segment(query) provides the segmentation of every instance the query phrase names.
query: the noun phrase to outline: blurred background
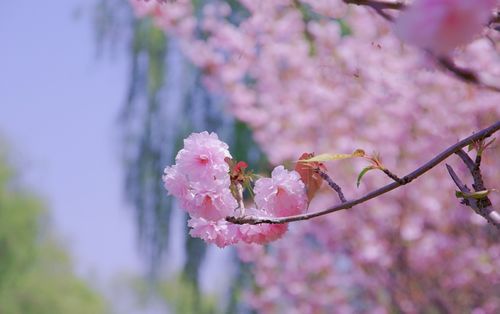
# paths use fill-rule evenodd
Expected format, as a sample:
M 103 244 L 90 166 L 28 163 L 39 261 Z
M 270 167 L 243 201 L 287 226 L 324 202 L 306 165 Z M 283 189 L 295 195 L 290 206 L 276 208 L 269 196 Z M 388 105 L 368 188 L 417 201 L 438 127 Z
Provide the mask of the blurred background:
M 432 196 L 442 182 L 430 179 L 417 190 L 405 190 L 398 196 L 373 203 L 371 213 L 353 214 L 347 213 L 294 229 L 295 235 L 268 250 L 270 264 L 254 268 L 242 262 L 233 248 L 218 249 L 188 235 L 186 216 L 166 194 L 161 183 L 161 170 L 172 162 L 185 137 L 193 131 L 216 131 L 221 139 L 229 144 L 234 159 L 247 161 L 256 172 L 268 172 L 272 167 L 246 124 L 226 113 L 224 97 L 208 91 L 203 71 L 191 64 L 183 54 L 180 41 L 155 27 L 152 18 L 137 19 L 128 0 L 63 0 L 23 4 L 10 1 L 0 1 L 0 258 L 0 313 L 243 313 L 252 311 L 244 293 L 253 289 L 257 302 L 251 306 L 256 311 L 287 314 L 289 309 L 305 313 L 300 307 L 324 291 L 328 300 L 335 294 L 323 289 L 325 283 L 331 287 L 346 313 L 361 312 L 378 304 L 382 313 L 408 309 L 438 314 L 441 308 L 455 304 L 447 299 L 449 289 L 458 289 L 469 310 L 489 298 L 487 291 L 500 292 L 498 268 L 493 267 L 500 256 L 500 245 L 492 246 L 497 235 L 467 208 L 459 208 L 450 185 L 441 198 Z M 421 61 L 411 52 L 391 48 L 402 46 L 390 36 L 384 20 L 377 20 L 378 35 L 362 33 L 367 46 L 352 47 L 376 51 L 351 58 L 350 33 L 372 21 L 354 11 L 351 25 L 340 19 L 329 19 L 322 37 L 316 33 L 318 43 L 327 42 L 315 48 L 312 33 L 300 30 L 306 57 L 318 63 L 322 53 L 330 57 L 329 34 L 348 37 L 345 50 L 339 45 L 338 54 L 344 63 L 320 78 L 326 87 L 298 97 L 303 110 L 290 118 L 274 110 L 266 124 L 258 129 L 261 144 L 268 142 L 267 153 L 297 156 L 315 139 L 314 148 L 338 152 L 352 151 L 358 144 L 370 149 L 378 146 L 399 169 L 411 170 L 415 162 L 429 158 L 418 153 L 440 151 L 441 145 L 460 138 L 498 118 L 498 96 L 477 91 L 445 75 L 421 71 L 409 80 L 406 73 L 421 67 Z M 431 266 L 444 257 L 467 269 L 481 258 L 482 268 L 456 280 L 436 267 L 434 274 Z M 228 24 L 236 25 L 250 13 L 239 2 L 228 0 Z M 306 24 L 324 19 L 307 5 L 289 14 Z M 332 97 L 337 101 L 320 118 L 307 114 L 322 104 L 331 86 L 338 87 Z M 275 62 L 282 71 L 272 79 L 288 81 L 302 65 Z M 359 190 L 346 188 L 353 195 L 387 182 L 387 178 L 367 180 Z M 352 186 L 353 167 L 338 169 L 340 178 Z M 292 284 L 280 280 L 301 271 L 312 274 Z M 304 256 L 326 265 L 301 269 Z M 243 85 L 263 90 L 252 78 L 245 76 Z M 500 305 L 493 297 L 488 308 L 482 313 L 493 313 Z M 282 131 L 289 135 L 282 146 L 273 151 Z M 192 1 L 195 15 L 203 11 L 203 2 Z M 291 49 L 272 51 L 286 60 Z M 264 303 L 280 299 L 279 311 Z M 454 110 L 440 110 L 444 98 Z M 409 56 L 400 64 L 390 60 L 397 60 L 401 53 Z M 445 174 L 436 170 L 438 180 L 449 180 Z M 488 277 L 480 291 L 474 283 Z M 480 252 L 458 255 L 475 246 Z M 485 163 L 496 166 L 499 160 L 485 158 Z M 317 301 L 328 309 L 335 301 Z M 330 133 L 317 130 L 317 125 L 334 130 Z M 395 55 L 384 56 L 382 45 Z M 360 133 L 353 145 L 353 129 Z M 497 169 L 487 177 L 499 178 Z M 294 89 L 284 83 L 284 93 Z M 353 226 L 365 224 L 361 233 Z M 427 294 L 439 294 L 438 302 Z M 421 97 L 420 88 L 430 91 Z M 452 207 L 453 215 L 442 214 Z M 275 155 L 274 163 L 285 158 Z M 492 63 L 485 57 L 483 67 Z M 321 204 L 332 203 L 331 196 Z M 348 84 L 355 76 L 358 83 Z M 409 106 L 409 97 L 417 109 Z M 420 258 L 400 257 L 412 254 Z

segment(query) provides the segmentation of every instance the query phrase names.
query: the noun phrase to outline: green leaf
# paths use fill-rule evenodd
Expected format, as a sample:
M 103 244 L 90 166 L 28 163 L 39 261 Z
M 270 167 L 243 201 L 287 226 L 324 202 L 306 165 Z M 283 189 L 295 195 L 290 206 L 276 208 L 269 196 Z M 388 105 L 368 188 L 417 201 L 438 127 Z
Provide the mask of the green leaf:
M 361 149 L 357 149 L 351 154 L 321 154 L 308 159 L 303 160 L 299 160 L 299 162 L 323 162 L 336 160 L 352 158 L 365 156 L 365 152 Z
M 480 191 L 469 193 L 464 192 L 460 191 L 456 191 L 455 194 L 457 198 L 467 198 L 482 199 L 486 197 L 492 191 L 490 190 L 483 190 L 481 191 Z
M 365 167 L 359 174 L 357 178 L 357 187 L 359 187 L 362 177 L 369 171 L 372 170 L 377 169 L 379 168 L 372 166 L 367 166 L 369 167 Z

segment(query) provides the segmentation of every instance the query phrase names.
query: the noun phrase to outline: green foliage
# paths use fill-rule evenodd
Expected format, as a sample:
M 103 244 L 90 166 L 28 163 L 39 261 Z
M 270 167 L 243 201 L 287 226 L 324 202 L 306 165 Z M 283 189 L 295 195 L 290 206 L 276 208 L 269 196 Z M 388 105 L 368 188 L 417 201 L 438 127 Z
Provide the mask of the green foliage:
M 494 189 L 490 190 L 486 190 L 478 191 L 470 193 L 463 192 L 461 191 L 457 191 L 455 192 L 455 196 L 458 198 L 468 198 L 481 199 L 486 198 L 491 191 L 494 191 Z
M 358 175 L 356 182 L 357 187 L 359 187 L 360 184 L 363 177 L 368 171 L 377 169 L 379 169 L 373 166 L 368 166 L 364 168 L 363 168 L 361 172 Z
M 193 285 L 192 281 L 186 280 L 183 276 L 179 276 L 171 280 L 161 283 L 159 290 L 160 290 L 160 294 L 164 296 L 168 303 L 172 308 L 173 312 L 179 314 L 211 314 L 218 313 L 216 302 L 216 298 L 211 296 L 200 294 L 197 291 L 198 288 Z
M 244 161 L 248 164 L 250 169 L 257 171 L 268 170 L 269 166 L 269 162 L 264 154 L 261 150 L 259 146 L 254 141 L 252 136 L 252 132 L 246 124 L 240 121 L 235 121 L 234 125 L 233 138 L 232 144 L 230 145 L 231 149 L 231 153 L 234 159 L 238 161 Z
M 5 314 L 31 313 L 42 314 L 60 314 L 70 313 L 74 314 L 103 313 L 105 309 L 102 299 L 81 280 L 74 276 L 68 256 L 41 226 L 41 220 L 45 214 L 44 207 L 36 197 L 15 187 L 13 174 L 0 152 L 0 313 Z

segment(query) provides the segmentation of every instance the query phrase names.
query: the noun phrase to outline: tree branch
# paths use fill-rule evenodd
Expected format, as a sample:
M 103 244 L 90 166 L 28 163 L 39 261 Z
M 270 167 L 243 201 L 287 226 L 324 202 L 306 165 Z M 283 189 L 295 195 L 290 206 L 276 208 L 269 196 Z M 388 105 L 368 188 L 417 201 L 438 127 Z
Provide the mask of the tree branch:
M 450 58 L 437 56 L 432 53 L 427 51 L 431 57 L 435 59 L 439 65 L 450 72 L 459 79 L 467 83 L 473 84 L 480 87 L 496 92 L 500 92 L 500 87 L 489 84 L 481 81 L 477 75 L 474 71 L 464 68 L 457 66 Z
M 342 0 L 347 4 L 351 4 L 370 7 L 376 10 L 376 11 L 381 10 L 387 9 L 400 10 L 404 9 L 405 7 L 404 3 L 400 2 L 401 1 L 395 2 L 386 2 L 374 0 Z
M 336 191 L 342 203 L 348 202 L 347 201 L 344 195 L 340 186 L 334 182 L 326 172 L 322 171 L 318 168 L 319 169 L 315 169 L 315 173 L 316 172 L 320 175 L 322 179 L 326 181 L 331 188 Z
M 476 191 L 480 191 L 485 190 L 484 182 L 482 176 L 479 165 L 472 160 L 468 154 L 461 149 L 456 153 L 462 160 L 466 165 L 468 168 L 473 178 L 474 182 L 473 187 Z M 480 158 L 479 161 L 480 163 Z
M 472 172 L 474 170 L 475 166 L 474 162 L 467 153 L 465 153 L 461 148 L 460 150 L 456 152 L 456 153 L 462 160 L 469 170 L 470 171 Z
M 487 220 L 491 224 L 500 230 L 500 215 L 493 208 L 491 202 L 487 196 L 481 199 L 470 198 L 464 197 L 461 203 L 467 206 L 472 208 L 475 212 Z M 447 169 L 450 175 L 457 186 L 462 193 L 467 194 L 471 193 L 471 191 L 459 178 L 453 169 L 450 165 L 446 164 Z
M 317 217 L 323 216 L 331 213 L 350 208 L 389 192 L 401 186 L 409 183 L 427 172 L 446 159 L 451 155 L 456 153 L 463 148 L 477 140 L 481 140 L 490 136 L 500 129 L 500 120 L 490 126 L 458 142 L 437 155 L 422 166 L 400 179 L 404 182 L 393 182 L 369 193 L 357 199 L 351 200 L 336 206 L 320 211 L 286 217 L 254 217 L 250 216 L 234 217 L 231 216 L 226 218 L 227 221 L 237 224 L 260 224 L 264 223 L 277 224 L 311 219 Z
M 402 185 L 406 184 L 407 182 L 400 178 L 396 175 L 387 169 L 385 168 L 380 169 L 389 177 L 395 181 L 396 182 L 400 183 Z
M 470 83 L 482 88 L 496 92 L 500 92 L 500 87 L 498 86 L 492 85 L 480 80 L 476 73 L 472 70 L 456 66 L 453 61 L 446 57 L 441 56 L 437 56 L 427 51 L 432 58 L 442 67 L 450 72 L 459 79 L 467 83 Z M 393 17 L 385 12 L 386 9 L 397 10 L 404 10 L 407 6 L 400 1 L 392 2 L 385 2 L 374 0 L 343 0 L 344 3 L 362 6 L 366 6 L 374 9 L 376 13 L 389 22 L 393 22 Z M 500 23 L 500 12 L 495 12 L 485 26 L 493 28 L 498 30 L 498 26 L 495 27 L 495 24 Z

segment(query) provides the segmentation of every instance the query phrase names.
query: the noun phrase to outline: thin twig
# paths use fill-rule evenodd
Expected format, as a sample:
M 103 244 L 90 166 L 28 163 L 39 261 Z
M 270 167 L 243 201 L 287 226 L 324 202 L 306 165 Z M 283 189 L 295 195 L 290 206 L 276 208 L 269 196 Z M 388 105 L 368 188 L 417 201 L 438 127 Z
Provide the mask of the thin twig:
M 369 193 L 357 199 L 351 200 L 336 206 L 320 211 L 286 217 L 254 217 L 250 216 L 238 217 L 226 217 L 227 221 L 238 224 L 258 224 L 265 223 L 276 224 L 307 220 L 325 215 L 342 210 L 347 209 L 389 192 L 403 185 L 398 182 L 393 182 Z M 451 146 L 414 171 L 402 178 L 406 184 L 414 180 L 427 172 L 456 152 L 475 141 L 483 139 L 490 136 L 500 129 L 500 121 L 497 122 L 486 128 L 466 138 Z
M 347 201 L 344 195 L 340 186 L 333 181 L 329 175 L 325 172 L 319 169 L 315 169 L 315 173 L 316 172 L 320 175 L 322 179 L 326 181 L 331 188 L 336 191 L 342 203 L 348 202 Z
M 437 63 L 450 72 L 459 79 L 467 83 L 470 83 L 482 88 L 496 92 L 500 92 L 500 87 L 498 86 L 492 85 L 481 80 L 474 71 L 456 66 L 451 60 L 445 57 L 435 55 L 427 51 L 436 61 Z M 392 23 L 393 17 L 386 13 L 384 10 L 388 9 L 395 10 L 403 10 L 406 8 L 405 4 L 399 1 L 395 2 L 385 2 L 374 0 L 343 0 L 343 3 L 370 7 L 375 10 L 375 12 L 385 19 Z M 494 27 L 496 23 L 500 23 L 500 13 L 496 12 L 491 17 L 487 24 L 488 27 Z
M 241 216 L 244 216 L 245 214 L 245 209 L 243 195 L 243 191 L 244 189 L 241 183 L 237 183 L 236 186 L 238 195 L 237 199 L 238 201 L 238 205 L 240 212 Z
M 356 5 L 367 6 L 372 8 L 376 10 L 390 9 L 397 10 L 401 10 L 405 8 L 406 6 L 401 2 L 400 1 L 396 2 L 387 2 L 372 0 L 342 0 L 347 4 L 352 4 Z
M 463 68 L 455 65 L 453 61 L 446 57 L 440 57 L 433 54 L 427 51 L 442 67 L 450 72 L 455 76 L 461 80 L 467 83 L 473 84 L 486 89 L 496 92 L 500 92 L 500 87 L 489 84 L 480 80 L 475 72 L 469 69 Z
M 449 164 L 445 164 L 448 171 L 452 179 L 459 189 L 460 191 L 468 193 L 470 192 L 470 190 L 461 180 L 453 169 Z
M 478 153 L 476 156 L 475 161 L 475 167 L 478 168 L 480 167 L 482 159 L 482 155 Z
M 400 183 L 402 185 L 406 184 L 403 179 L 400 178 L 396 175 L 387 169 L 385 168 L 380 169 L 388 176 L 396 182 Z
M 461 149 L 455 153 L 462 159 L 462 160 L 469 170 L 470 171 L 472 172 L 473 171 L 475 167 L 475 163 L 474 162 L 466 152 Z
M 463 197 L 462 203 L 467 206 L 472 208 L 476 213 L 486 219 L 489 223 L 493 225 L 500 230 L 500 215 L 493 208 L 491 202 L 487 196 L 481 199 L 477 199 L 470 197 Z M 459 178 L 453 169 L 450 165 L 446 164 L 446 167 L 452 179 L 455 183 L 461 192 L 465 194 L 471 193 L 471 191 Z
M 462 159 L 462 160 L 466 165 L 473 178 L 474 182 L 473 187 L 476 191 L 480 191 L 485 190 L 484 182 L 482 176 L 479 166 L 474 162 L 466 152 L 461 149 L 455 153 Z

